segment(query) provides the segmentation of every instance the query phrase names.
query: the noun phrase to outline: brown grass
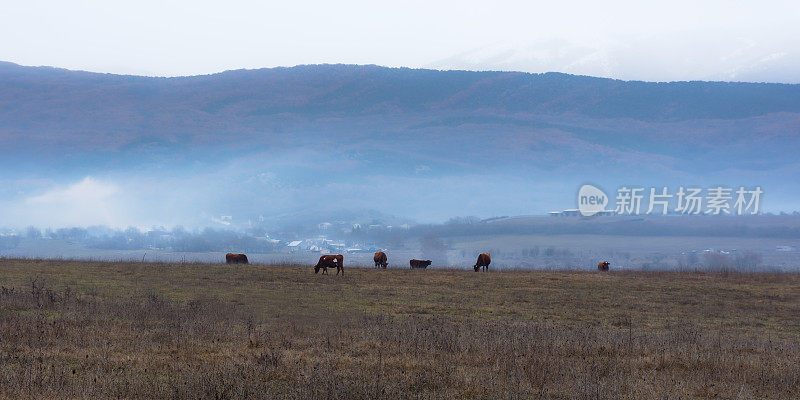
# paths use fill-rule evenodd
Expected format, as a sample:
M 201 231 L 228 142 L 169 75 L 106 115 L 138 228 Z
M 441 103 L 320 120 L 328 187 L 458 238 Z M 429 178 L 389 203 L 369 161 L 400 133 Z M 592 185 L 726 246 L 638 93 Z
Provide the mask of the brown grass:
M 11 260 L 0 260 L 0 396 L 10 398 L 50 397 L 65 398 L 362 398 L 800 398 L 800 276 L 793 274 L 753 274 L 528 272 L 476 273 L 471 271 L 347 269 L 345 277 L 315 275 L 310 267 L 235 266 Z

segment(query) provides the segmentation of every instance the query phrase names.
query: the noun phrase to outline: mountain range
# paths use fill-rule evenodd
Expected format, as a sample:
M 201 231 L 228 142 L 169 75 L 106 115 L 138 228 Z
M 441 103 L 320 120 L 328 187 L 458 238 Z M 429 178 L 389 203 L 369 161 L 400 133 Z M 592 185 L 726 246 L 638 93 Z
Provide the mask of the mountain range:
M 670 187 L 696 185 L 761 186 L 765 192 L 762 206 L 765 211 L 795 210 L 800 188 L 796 178 L 800 175 L 800 84 L 623 81 L 557 73 L 447 71 L 356 65 L 309 65 L 286 68 L 229 71 L 210 75 L 168 78 L 117 75 L 0 63 L 0 216 L 9 224 L 139 223 L 202 224 L 225 214 L 240 220 L 266 219 L 303 213 L 369 210 L 429 223 L 460 215 L 542 214 L 554 209 L 573 208 L 578 187 L 589 182 L 613 191 L 619 186 Z

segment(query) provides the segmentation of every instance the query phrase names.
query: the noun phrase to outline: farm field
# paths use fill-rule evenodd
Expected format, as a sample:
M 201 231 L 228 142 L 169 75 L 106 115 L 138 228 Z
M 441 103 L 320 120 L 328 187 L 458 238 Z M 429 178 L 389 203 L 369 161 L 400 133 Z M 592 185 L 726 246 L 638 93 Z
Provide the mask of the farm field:
M 515 271 L 429 270 L 346 268 L 346 276 L 315 275 L 309 266 L 186 264 L 0 259 L 0 397 L 115 398 L 541 398 L 800 398 L 800 274 L 760 273 Z

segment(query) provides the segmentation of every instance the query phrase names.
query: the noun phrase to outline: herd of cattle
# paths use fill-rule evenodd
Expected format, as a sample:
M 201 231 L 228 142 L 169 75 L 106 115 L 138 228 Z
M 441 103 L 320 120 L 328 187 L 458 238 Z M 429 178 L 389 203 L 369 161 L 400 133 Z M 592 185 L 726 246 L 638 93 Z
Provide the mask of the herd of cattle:
M 327 273 L 328 268 L 335 268 L 338 276 L 340 271 L 344 276 L 343 259 L 343 255 L 339 254 L 335 255 L 321 255 L 318 262 L 314 267 L 315 274 L 322 270 L 323 275 Z M 483 253 L 478 256 L 476 264 L 473 267 L 476 272 L 482 269 L 487 272 L 491 261 L 491 257 L 489 253 Z M 244 254 L 239 254 L 227 253 L 226 258 L 226 264 L 248 264 L 248 257 Z M 387 268 L 388 264 L 388 258 L 385 252 L 379 251 L 374 253 L 373 261 L 376 268 Z M 426 260 L 410 259 L 409 264 L 411 269 L 425 269 L 432 264 L 432 260 Z M 609 271 L 611 264 L 607 261 L 603 261 L 598 264 L 598 271 Z

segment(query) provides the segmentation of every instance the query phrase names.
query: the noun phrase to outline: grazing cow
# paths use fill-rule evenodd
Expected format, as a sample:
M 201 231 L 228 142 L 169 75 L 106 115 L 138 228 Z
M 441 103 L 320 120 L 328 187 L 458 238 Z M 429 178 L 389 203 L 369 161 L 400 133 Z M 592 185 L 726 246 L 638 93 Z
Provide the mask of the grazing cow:
M 315 275 L 321 269 L 323 270 L 323 274 L 326 274 L 328 268 L 337 268 L 337 276 L 341 270 L 342 275 L 344 275 L 343 262 L 343 255 L 324 255 L 320 257 L 318 263 L 314 267 Z
M 601 271 L 609 271 L 610 267 L 610 263 L 607 261 L 603 261 L 598 264 L 598 270 Z
M 410 262 L 410 268 L 413 269 L 418 268 L 425 269 L 429 266 L 431 265 L 432 261 L 430 260 L 425 260 L 411 259 Z
M 373 258 L 375 265 L 376 269 L 378 267 L 387 268 L 388 263 L 387 261 L 388 259 L 386 254 L 383 251 L 379 251 L 374 253 L 374 257 Z
M 489 253 L 483 253 L 478 256 L 476 264 L 474 266 L 474 271 L 478 271 L 483 267 L 487 272 L 489 266 L 491 262 L 491 258 Z
M 226 256 L 226 264 L 248 264 L 248 259 L 246 255 L 244 254 L 239 254 L 227 253 Z

